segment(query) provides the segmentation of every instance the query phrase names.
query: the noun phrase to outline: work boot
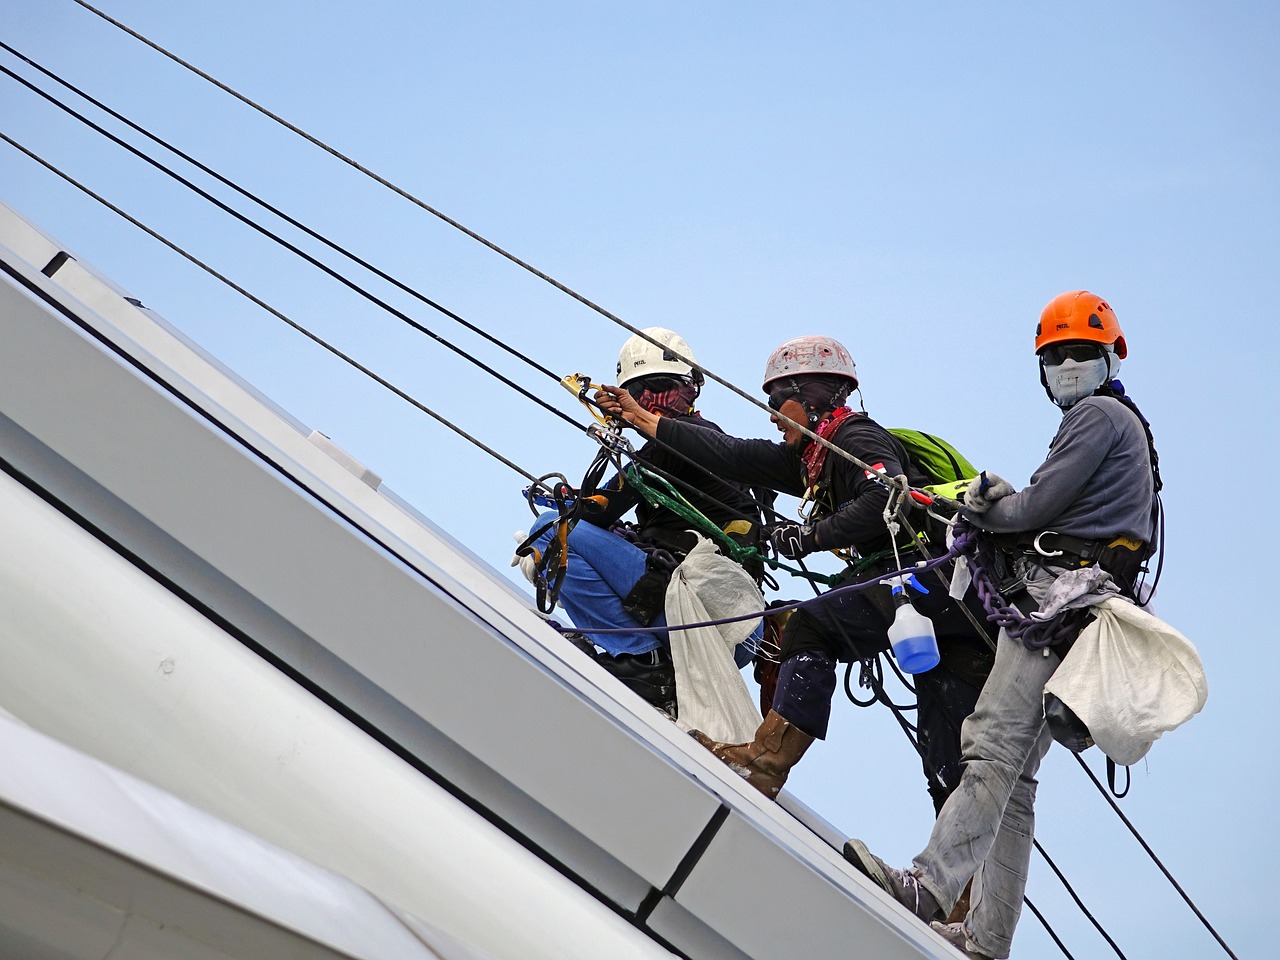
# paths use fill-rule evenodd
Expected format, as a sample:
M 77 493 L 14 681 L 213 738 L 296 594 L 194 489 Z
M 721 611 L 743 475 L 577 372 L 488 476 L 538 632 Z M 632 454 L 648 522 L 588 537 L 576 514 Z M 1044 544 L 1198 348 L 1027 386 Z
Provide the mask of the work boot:
M 917 917 L 925 922 L 944 919 L 941 908 L 935 897 L 920 883 L 917 875 L 912 870 L 900 870 L 889 867 L 881 860 L 870 852 L 861 840 L 849 839 L 843 847 L 843 856 L 875 883 Z
M 981 953 L 965 932 L 962 923 L 942 923 L 935 921 L 930 924 L 931 929 L 938 933 L 941 937 L 958 950 L 963 956 L 972 960 L 994 960 L 986 954 Z
M 752 786 L 771 799 L 775 798 L 785 783 L 790 770 L 801 758 L 814 739 L 771 709 L 751 743 L 728 744 L 712 740 L 700 731 L 691 731 L 692 736 L 746 780 Z
M 646 701 L 673 719 L 677 717 L 676 685 L 674 668 L 668 651 L 660 647 L 642 654 L 619 654 L 614 656 L 604 653 L 599 654 L 596 659 L 605 670 L 617 678 Z

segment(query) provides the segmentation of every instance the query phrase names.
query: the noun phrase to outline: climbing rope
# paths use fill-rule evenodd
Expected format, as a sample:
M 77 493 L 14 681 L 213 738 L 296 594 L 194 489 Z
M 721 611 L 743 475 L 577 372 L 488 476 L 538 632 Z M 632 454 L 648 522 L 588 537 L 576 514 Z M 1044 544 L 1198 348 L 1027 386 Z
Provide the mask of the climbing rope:
M 853 464 L 888 487 L 897 482 L 883 471 L 819 436 L 805 424 L 793 421 L 770 409 L 767 404 L 747 393 L 735 384 L 661 342 L 586 297 L 385 178 L 318 138 L 259 104 L 84 0 L 74 0 L 78 5 L 276 123 L 457 230 L 634 335 L 670 353 L 677 359 L 728 389 L 770 416 L 775 416 L 798 429 L 803 435 Z

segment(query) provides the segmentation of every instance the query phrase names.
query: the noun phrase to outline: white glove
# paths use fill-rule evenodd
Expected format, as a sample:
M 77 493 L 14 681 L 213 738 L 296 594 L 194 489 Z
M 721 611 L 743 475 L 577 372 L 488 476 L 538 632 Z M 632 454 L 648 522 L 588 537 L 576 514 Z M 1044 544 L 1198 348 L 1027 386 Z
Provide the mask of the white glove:
M 514 567 L 519 566 L 523 575 L 531 585 L 535 582 L 534 578 L 537 564 L 541 558 L 541 552 L 534 546 L 529 554 L 523 556 L 513 555 L 510 566 Z M 525 534 L 521 533 L 515 537 L 520 541 L 525 540 Z
M 971 482 L 964 495 L 964 506 L 973 513 L 986 513 L 997 500 L 1016 492 L 1012 485 L 996 474 L 983 471 L 981 475 Z

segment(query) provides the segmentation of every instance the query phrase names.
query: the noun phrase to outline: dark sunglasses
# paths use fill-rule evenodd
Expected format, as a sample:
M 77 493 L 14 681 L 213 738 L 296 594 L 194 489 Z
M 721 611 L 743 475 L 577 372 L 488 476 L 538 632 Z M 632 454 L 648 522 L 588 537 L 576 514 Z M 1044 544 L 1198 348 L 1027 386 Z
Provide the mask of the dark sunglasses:
M 1100 345 L 1092 343 L 1064 343 L 1049 345 L 1042 349 L 1039 355 L 1042 361 L 1047 365 L 1058 365 L 1069 359 L 1078 362 L 1085 362 L 1103 357 L 1104 349 Z
M 658 375 L 635 380 L 628 383 L 625 389 L 633 398 L 638 400 L 645 391 L 655 394 L 673 390 L 685 385 L 687 381 L 675 376 L 664 376 Z
M 786 401 L 795 397 L 798 391 L 790 387 L 783 387 L 770 393 L 767 404 L 771 410 L 780 411 Z

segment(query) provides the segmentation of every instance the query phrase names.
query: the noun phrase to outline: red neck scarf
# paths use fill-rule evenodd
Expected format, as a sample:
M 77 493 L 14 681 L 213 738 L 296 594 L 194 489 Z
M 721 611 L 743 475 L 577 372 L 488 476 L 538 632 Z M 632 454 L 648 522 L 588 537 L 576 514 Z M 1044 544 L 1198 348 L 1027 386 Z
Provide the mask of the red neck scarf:
M 801 455 L 806 469 L 807 481 L 810 486 L 816 484 L 821 474 L 829 448 L 815 441 L 810 441 Z M 855 413 L 849 406 L 842 406 L 829 414 L 819 422 L 814 431 L 821 438 L 829 441 L 843 421 Z

